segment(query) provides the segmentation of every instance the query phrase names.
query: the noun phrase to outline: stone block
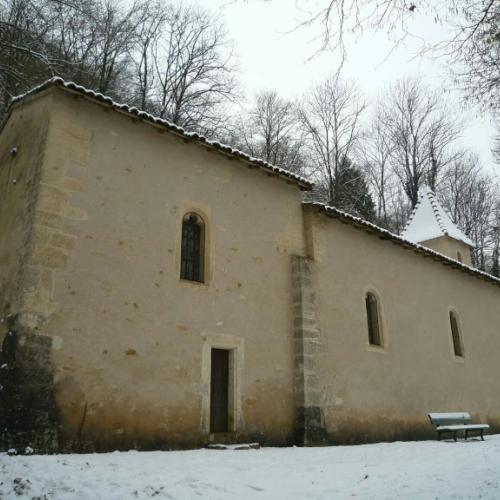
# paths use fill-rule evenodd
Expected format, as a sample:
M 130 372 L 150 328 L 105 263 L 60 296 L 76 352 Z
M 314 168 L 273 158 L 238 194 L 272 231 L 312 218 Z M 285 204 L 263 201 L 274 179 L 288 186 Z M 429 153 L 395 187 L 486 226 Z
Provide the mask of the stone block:
M 40 289 L 38 289 L 32 292 L 30 291 L 24 293 L 22 299 L 22 308 L 26 311 L 30 311 L 30 313 L 36 311 L 38 312 L 42 306 L 43 301 L 42 296 Z
M 40 195 L 43 197 L 52 199 L 52 200 L 64 203 L 68 200 L 68 195 L 66 191 L 62 188 L 58 186 L 54 186 L 48 183 L 40 182 Z
M 54 269 L 57 268 L 63 268 L 66 266 L 68 258 L 67 254 L 60 249 L 49 246 L 38 245 L 34 247 L 32 254 L 30 258 L 30 264 L 37 265 Z
M 59 232 L 53 233 L 52 245 L 59 248 L 70 251 L 75 247 L 76 237 L 72 235 Z
M 81 180 L 73 178 L 66 177 L 64 180 L 64 188 L 69 191 L 80 191 L 83 187 L 83 183 Z
M 47 269 L 45 268 L 40 270 L 40 284 L 43 290 L 48 291 L 52 293 L 54 285 L 54 273 L 52 269 Z
M 51 245 L 54 232 L 52 228 L 46 226 L 34 225 L 32 235 L 32 240 L 34 244 Z
M 54 214 L 47 212 L 42 211 L 38 209 L 35 214 L 34 222 L 36 226 L 37 225 L 44 226 L 56 229 L 61 229 L 63 224 L 64 219 L 63 219 L 62 215 L 58 214 Z
M 40 178 L 41 182 L 52 185 L 56 186 L 63 187 L 64 180 L 66 172 L 65 160 L 61 159 L 59 163 L 50 162 L 50 166 L 45 165 L 43 169 L 42 167 Z
M 23 270 L 20 277 L 19 286 L 22 291 L 35 291 L 40 283 L 40 270 L 35 267 L 26 265 L 28 266 L 24 266 Z
M 295 440 L 297 444 L 307 446 L 320 445 L 328 443 L 328 438 L 324 422 L 324 416 L 322 410 L 319 406 L 307 406 L 305 407 L 298 407 L 296 410 L 296 421 Z
M 86 210 L 82 208 L 70 205 L 66 205 L 63 210 L 63 214 L 66 218 L 74 220 L 82 221 L 86 221 L 88 218 L 88 214 Z
M 316 360 L 315 360 L 314 356 L 310 355 L 299 354 L 301 355 L 295 355 L 295 363 L 300 364 L 301 370 L 303 374 L 307 371 L 314 371 L 315 369 Z
M 63 210 L 63 202 L 44 195 L 40 195 L 38 199 L 37 208 L 45 212 L 56 214 L 61 214 Z

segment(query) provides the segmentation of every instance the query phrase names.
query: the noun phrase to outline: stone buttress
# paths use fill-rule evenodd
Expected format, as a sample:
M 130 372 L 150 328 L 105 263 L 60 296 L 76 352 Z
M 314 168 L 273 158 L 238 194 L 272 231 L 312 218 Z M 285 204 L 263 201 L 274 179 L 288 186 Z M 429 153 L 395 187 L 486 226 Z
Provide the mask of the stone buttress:
M 315 307 L 315 293 L 313 281 L 313 260 L 300 256 L 292 256 L 293 333 L 295 366 L 294 382 L 295 396 L 295 441 L 297 445 L 310 446 L 324 444 L 327 439 L 323 411 L 321 405 L 322 397 L 317 370 L 317 359 L 321 348 L 320 339 L 320 333 L 317 326 Z

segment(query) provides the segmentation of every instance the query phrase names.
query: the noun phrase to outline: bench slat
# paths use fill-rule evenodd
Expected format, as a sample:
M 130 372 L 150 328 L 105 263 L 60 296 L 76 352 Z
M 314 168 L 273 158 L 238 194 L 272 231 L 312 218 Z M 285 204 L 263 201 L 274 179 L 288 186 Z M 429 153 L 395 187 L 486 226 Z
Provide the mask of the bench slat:
M 470 421 L 471 417 L 469 413 L 465 412 L 451 412 L 449 413 L 429 413 L 428 416 L 431 422 L 434 426 L 445 425 L 463 424 Z
M 490 426 L 487 424 L 467 424 L 465 425 L 456 425 L 442 426 L 438 426 L 435 428 L 439 431 L 448 430 L 452 431 L 457 430 L 467 430 L 467 429 L 471 430 L 488 429 Z
M 471 415 L 467 412 L 449 412 L 447 413 L 429 413 L 428 416 L 432 419 L 448 418 L 467 419 L 471 419 Z

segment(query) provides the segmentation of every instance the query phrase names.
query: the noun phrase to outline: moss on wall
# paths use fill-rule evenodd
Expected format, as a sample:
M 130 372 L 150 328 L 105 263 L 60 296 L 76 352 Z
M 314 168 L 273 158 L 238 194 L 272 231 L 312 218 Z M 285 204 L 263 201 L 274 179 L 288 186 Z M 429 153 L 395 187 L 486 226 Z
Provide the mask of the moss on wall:
M 54 385 L 51 355 L 52 341 L 50 337 L 43 336 L 20 325 L 16 317 L 7 317 L 8 332 L 4 339 L 0 356 L 0 450 L 16 449 L 18 453 L 33 451 L 37 453 L 51 453 L 58 450 L 58 416 L 53 391 Z

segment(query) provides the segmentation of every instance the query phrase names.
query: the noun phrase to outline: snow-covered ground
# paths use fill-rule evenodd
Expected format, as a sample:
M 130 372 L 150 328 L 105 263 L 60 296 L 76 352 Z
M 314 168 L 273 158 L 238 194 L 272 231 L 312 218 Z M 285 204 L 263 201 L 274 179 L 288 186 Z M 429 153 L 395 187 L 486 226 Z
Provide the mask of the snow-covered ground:
M 60 499 L 97 500 L 158 498 L 179 499 L 348 499 L 500 499 L 500 435 L 486 437 L 485 443 L 475 440 L 454 442 L 441 441 L 381 443 L 369 445 L 315 448 L 265 448 L 258 450 L 199 450 L 176 452 L 118 452 L 103 454 L 11 457 L 0 453 L 0 499 Z

